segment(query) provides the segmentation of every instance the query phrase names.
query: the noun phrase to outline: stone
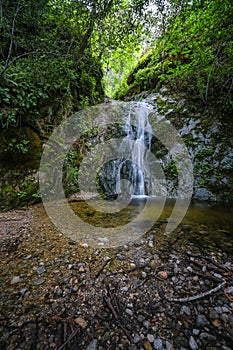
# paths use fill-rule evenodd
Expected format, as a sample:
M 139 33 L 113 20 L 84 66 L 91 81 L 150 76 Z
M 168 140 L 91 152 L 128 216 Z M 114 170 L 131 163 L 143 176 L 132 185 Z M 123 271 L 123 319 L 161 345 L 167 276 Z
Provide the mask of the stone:
M 167 279 L 168 275 L 166 271 L 159 271 L 157 275 L 159 275 L 157 276 L 163 279 Z
M 195 340 L 193 336 L 190 336 L 189 341 L 189 345 L 192 350 L 197 350 L 198 348 L 197 342 Z
M 15 284 L 21 282 L 20 276 L 14 276 L 11 280 L 10 284 Z
M 41 267 L 37 268 L 37 270 L 36 270 L 38 275 L 42 274 L 46 272 L 46 270 L 44 266 L 39 266 Z
M 180 313 L 180 315 L 186 314 L 187 315 L 191 315 L 191 311 L 190 308 L 185 305 L 184 304 L 181 308 Z
M 140 335 L 137 333 L 134 335 L 133 341 L 135 344 L 139 342 L 141 339 Z
M 153 335 L 151 334 L 147 334 L 147 338 L 150 343 L 154 342 L 155 339 Z
M 167 340 L 166 341 L 166 350 L 173 350 L 174 349 L 172 344 Z
M 130 316 L 134 315 L 133 314 L 132 310 L 128 308 L 126 308 L 125 312 Z
M 34 281 L 33 280 L 33 285 L 36 286 L 38 286 L 44 283 L 44 279 L 39 279 Z
M 162 350 L 163 348 L 163 344 L 161 339 L 160 338 L 156 338 L 158 339 L 155 339 L 153 344 L 154 350 Z
M 78 317 L 76 318 L 75 318 L 74 322 L 79 325 L 82 329 L 85 329 L 87 327 L 87 323 L 82 317 Z
M 208 321 L 205 315 L 198 315 L 196 321 L 197 326 L 200 327 L 204 327 L 208 322 Z
M 98 343 L 97 339 L 93 339 L 89 344 L 87 347 L 87 350 L 97 350 L 97 341 Z
M 148 341 L 143 344 L 145 350 L 153 350 L 153 349 L 150 343 Z

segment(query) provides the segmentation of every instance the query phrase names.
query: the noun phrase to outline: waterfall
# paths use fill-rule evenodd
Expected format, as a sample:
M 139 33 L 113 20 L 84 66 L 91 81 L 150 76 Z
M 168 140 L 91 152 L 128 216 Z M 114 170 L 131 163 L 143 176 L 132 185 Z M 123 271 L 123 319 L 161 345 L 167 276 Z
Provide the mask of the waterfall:
M 126 191 L 132 195 L 136 195 L 141 196 L 146 195 L 147 191 L 146 184 L 146 169 L 145 162 L 151 147 L 152 129 L 148 117 L 149 112 L 146 103 L 139 102 L 134 112 L 130 109 L 124 128 L 125 135 L 120 146 L 118 160 L 114 162 L 112 176 L 115 176 L 116 188 L 115 192 L 118 194 L 124 194 Z

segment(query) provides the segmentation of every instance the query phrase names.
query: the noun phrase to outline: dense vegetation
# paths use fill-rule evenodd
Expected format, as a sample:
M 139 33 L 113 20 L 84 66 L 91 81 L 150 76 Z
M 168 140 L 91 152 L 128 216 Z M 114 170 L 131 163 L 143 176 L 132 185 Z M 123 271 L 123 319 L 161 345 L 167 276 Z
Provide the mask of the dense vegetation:
M 229 0 L 224 1 L 216 0 L 210 1 L 200 1 L 185 5 L 172 17 L 160 36 L 155 38 L 151 47 L 144 53 L 135 67 L 124 81 L 123 86 L 116 92 L 115 97 L 130 96 L 141 92 L 144 90 L 155 90 L 166 84 L 172 92 L 182 92 L 195 104 L 199 106 L 209 106 L 214 104 L 214 108 L 219 111 L 222 117 L 230 117 L 232 112 L 233 102 L 232 94 L 233 86 L 232 66 L 233 62 L 233 26 L 232 22 L 233 8 L 233 3 Z
M 183 0 L 96 0 L 0 0 L 0 174 L 2 178 L 0 196 L 4 198 L 11 196 L 14 187 L 17 206 L 39 198 L 38 187 L 34 176 L 39 166 L 42 145 L 53 129 L 63 119 L 86 106 L 97 104 L 104 100 L 105 95 L 120 99 L 147 91 L 157 91 L 164 85 L 172 92 L 183 94 L 193 108 L 208 108 L 225 120 L 230 121 L 233 103 L 232 94 L 233 87 L 232 68 L 233 59 L 232 40 L 232 24 L 233 6 L 231 0 L 195 0 L 191 1 Z

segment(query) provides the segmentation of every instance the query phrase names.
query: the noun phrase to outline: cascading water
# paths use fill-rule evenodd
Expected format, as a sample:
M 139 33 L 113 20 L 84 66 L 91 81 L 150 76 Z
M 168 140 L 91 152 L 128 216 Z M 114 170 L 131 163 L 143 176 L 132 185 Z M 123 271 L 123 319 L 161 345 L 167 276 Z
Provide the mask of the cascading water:
M 119 151 L 119 156 L 118 160 L 114 162 L 113 170 L 112 174 L 116 182 L 116 193 L 119 194 L 125 193 L 126 189 L 124 180 L 128 180 L 128 185 L 130 182 L 130 190 L 128 189 L 131 195 L 136 195 L 141 196 L 146 195 L 147 191 L 146 184 L 146 167 L 145 162 L 151 147 L 152 129 L 148 117 L 149 112 L 146 103 L 139 102 L 134 113 L 130 109 L 124 128 L 126 135 L 123 139 Z

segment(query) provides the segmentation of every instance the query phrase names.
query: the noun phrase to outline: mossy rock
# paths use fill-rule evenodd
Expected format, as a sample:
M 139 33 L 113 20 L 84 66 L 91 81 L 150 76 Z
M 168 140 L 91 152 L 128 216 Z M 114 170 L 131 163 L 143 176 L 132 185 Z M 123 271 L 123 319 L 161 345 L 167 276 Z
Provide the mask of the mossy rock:
M 37 169 L 39 165 L 42 149 L 42 142 L 38 134 L 28 127 L 23 127 L 19 128 L 12 128 L 1 130 L 0 135 L 0 167 L 8 169 Z

